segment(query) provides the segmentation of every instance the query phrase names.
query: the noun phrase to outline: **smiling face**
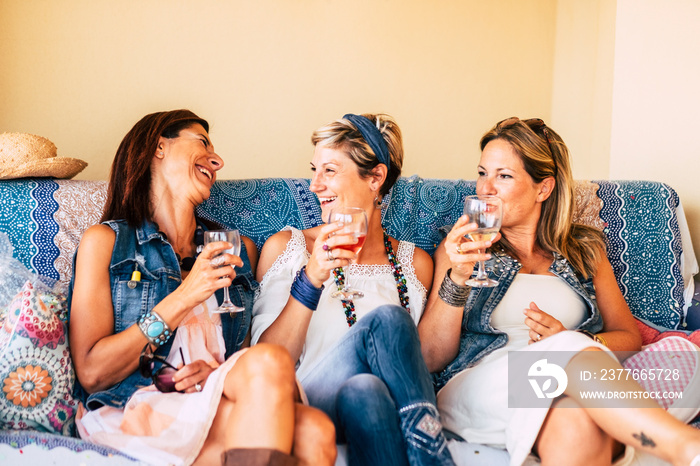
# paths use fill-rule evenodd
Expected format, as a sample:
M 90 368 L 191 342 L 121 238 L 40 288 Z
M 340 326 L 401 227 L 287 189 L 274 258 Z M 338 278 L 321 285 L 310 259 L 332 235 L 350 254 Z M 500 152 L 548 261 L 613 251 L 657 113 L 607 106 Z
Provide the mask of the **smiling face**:
M 523 162 L 510 143 L 502 139 L 493 139 L 484 147 L 478 168 L 478 175 L 476 187 L 477 194 L 494 195 L 502 199 L 504 216 L 502 226 L 503 230 L 525 226 L 536 227 L 540 217 L 542 204 L 550 195 L 554 180 L 550 177 L 539 183 L 535 182 L 525 169 Z
M 341 150 L 319 144 L 315 146 L 311 167 L 313 175 L 309 189 L 318 196 L 321 206 L 323 219 L 327 219 L 331 209 L 341 207 L 360 207 L 369 212 L 372 208 L 374 199 L 377 194 L 380 185 L 372 177 L 362 178 L 359 174 L 357 165 Z
M 181 192 L 194 196 L 194 203 L 200 203 L 208 198 L 212 187 L 216 179 L 216 172 L 223 167 L 224 162 L 214 150 L 207 132 L 202 125 L 196 123 L 180 131 L 178 137 L 172 139 L 161 137 L 159 141 L 154 161 L 153 168 L 160 170 L 161 178 L 169 184 L 174 192 Z

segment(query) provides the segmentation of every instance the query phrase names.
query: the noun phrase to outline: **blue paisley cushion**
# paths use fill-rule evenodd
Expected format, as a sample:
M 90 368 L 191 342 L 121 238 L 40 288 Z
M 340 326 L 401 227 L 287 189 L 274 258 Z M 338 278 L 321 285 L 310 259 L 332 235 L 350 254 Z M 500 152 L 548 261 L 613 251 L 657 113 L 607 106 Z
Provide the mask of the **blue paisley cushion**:
M 8 307 L 0 327 L 0 387 L 0 429 L 21 430 L 35 430 L 68 435 L 72 434 L 77 403 L 72 397 L 74 373 L 69 350 L 65 323 L 57 316 L 63 311 L 51 308 L 46 304 L 52 302 L 63 308 L 64 299 L 57 297 L 46 297 L 47 292 L 38 290 L 29 280 Z
M 642 181 L 597 181 L 579 183 L 577 187 L 577 220 L 603 230 L 610 241 L 608 254 L 620 287 L 635 316 L 669 329 L 682 328 L 689 303 L 684 275 L 682 236 L 677 215 L 679 200 L 674 190 L 663 183 Z M 72 256 L 84 229 L 99 221 L 107 183 L 94 181 L 27 179 L 0 182 L 0 232 L 8 233 L 15 248 L 14 256 L 32 271 L 65 283 L 70 279 Z M 261 248 L 267 238 L 287 225 L 302 229 L 321 224 L 321 212 L 316 196 L 309 191 L 309 181 L 300 177 L 216 181 L 210 199 L 198 208 L 199 215 L 239 229 Z M 413 176 L 400 179 L 383 202 L 382 220 L 392 236 L 412 242 L 432 254 L 442 238 L 440 227 L 454 223 L 461 213 L 464 196 L 474 193 L 475 182 L 463 180 L 427 179 Z M 693 255 L 686 255 L 686 262 L 694 261 Z
M 674 190 L 663 183 L 640 181 L 601 181 L 579 182 L 576 189 L 577 209 L 575 220 L 602 229 L 609 239 L 609 257 L 618 279 L 618 283 L 634 315 L 671 330 L 682 326 L 685 308 L 683 271 L 681 262 L 682 244 L 676 212 L 680 201 Z M 240 230 L 261 248 L 267 238 L 287 225 L 302 229 L 321 224 L 321 213 L 317 198 L 308 189 L 309 180 L 274 178 L 255 180 L 230 180 L 217 182 L 209 200 L 200 206 L 199 214 Z M 442 239 L 441 227 L 452 225 L 462 213 L 464 197 L 475 193 L 475 181 L 428 179 L 413 176 L 399 179 L 383 202 L 382 220 L 390 234 L 398 239 L 412 242 L 432 254 Z

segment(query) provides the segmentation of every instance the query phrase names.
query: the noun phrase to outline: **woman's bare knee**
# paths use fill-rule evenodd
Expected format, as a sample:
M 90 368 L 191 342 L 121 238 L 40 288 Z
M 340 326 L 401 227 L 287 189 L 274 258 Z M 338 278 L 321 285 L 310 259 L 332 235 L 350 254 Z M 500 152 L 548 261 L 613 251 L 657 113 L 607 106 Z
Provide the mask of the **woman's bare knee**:
M 303 465 L 333 465 L 337 457 L 335 427 L 327 415 L 318 409 L 303 405 L 296 404 L 294 444 L 293 452 Z
M 254 346 L 241 356 L 227 376 L 224 389 L 224 396 L 234 400 L 247 392 L 253 396 L 270 396 L 270 392 L 278 393 L 282 396 L 288 396 L 293 397 L 296 391 L 296 387 L 294 366 L 290 356 L 286 349 L 278 345 L 260 343 Z
M 550 410 L 542 426 L 534 447 L 532 451 L 541 458 L 543 465 L 550 464 L 569 464 L 573 465 L 610 464 L 612 459 L 614 440 L 602 430 L 576 401 L 566 396 L 558 400 Z

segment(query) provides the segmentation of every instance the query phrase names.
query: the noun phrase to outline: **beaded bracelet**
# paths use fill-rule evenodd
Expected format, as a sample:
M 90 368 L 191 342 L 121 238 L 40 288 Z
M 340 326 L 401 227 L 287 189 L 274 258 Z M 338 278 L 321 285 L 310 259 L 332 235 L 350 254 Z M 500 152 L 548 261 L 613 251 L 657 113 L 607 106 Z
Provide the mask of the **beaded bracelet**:
M 168 342 L 172 335 L 172 331 L 166 322 L 155 311 L 150 311 L 140 317 L 137 323 L 139 328 L 150 343 L 156 346 L 161 346 Z
M 314 311 L 316 310 L 323 290 L 325 286 L 323 285 L 319 288 L 317 288 L 311 283 L 305 270 L 307 266 L 303 266 L 297 273 L 295 279 L 292 284 L 290 293 L 292 297 L 311 310 Z
M 464 285 L 459 285 L 452 280 L 450 276 L 452 268 L 449 268 L 439 290 L 438 295 L 440 299 L 450 306 L 459 307 L 464 307 L 467 301 L 471 287 Z

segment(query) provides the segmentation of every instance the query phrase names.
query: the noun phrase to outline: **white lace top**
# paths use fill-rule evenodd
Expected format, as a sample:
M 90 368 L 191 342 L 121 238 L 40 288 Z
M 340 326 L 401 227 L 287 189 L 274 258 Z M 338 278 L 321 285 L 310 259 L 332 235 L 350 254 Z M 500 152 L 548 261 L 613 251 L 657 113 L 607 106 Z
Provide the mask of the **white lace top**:
M 255 299 L 251 331 L 253 344 L 257 343 L 262 333 L 273 323 L 288 301 L 292 283 L 298 270 L 308 262 L 310 256 L 308 252 L 303 232 L 294 228 L 285 227 L 293 233 L 285 250 L 276 260 L 264 276 Z M 297 369 L 297 377 L 303 380 L 304 376 L 349 330 L 341 301 L 330 297 L 330 293 L 335 287 L 333 275 L 324 283 L 325 288 L 310 322 L 304 349 L 301 354 Z M 400 305 L 399 297 L 391 265 L 359 265 L 349 266 L 349 274 L 352 287 L 362 290 L 366 294 L 363 298 L 355 300 L 355 311 L 358 321 L 365 315 L 382 304 L 393 304 Z M 410 310 L 413 320 L 417 324 L 423 311 L 428 291 L 417 278 L 413 264 L 414 244 L 401 241 L 395 253 L 407 282 Z

